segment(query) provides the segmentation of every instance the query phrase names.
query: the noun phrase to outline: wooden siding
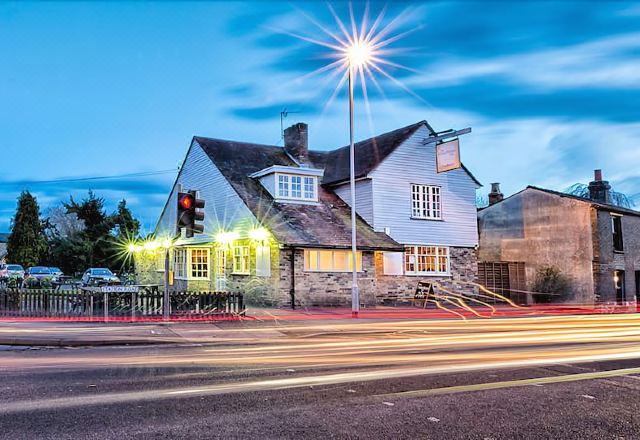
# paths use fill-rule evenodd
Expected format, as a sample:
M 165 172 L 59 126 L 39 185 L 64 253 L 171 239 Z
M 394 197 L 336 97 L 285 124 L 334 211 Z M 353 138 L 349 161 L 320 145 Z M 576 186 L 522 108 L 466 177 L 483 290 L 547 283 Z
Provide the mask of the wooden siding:
M 369 225 L 374 226 L 373 198 L 373 185 L 371 179 L 365 179 L 363 180 L 356 181 L 356 211 Z M 347 183 L 334 188 L 333 191 L 351 207 L 350 185 Z
M 429 133 L 427 127 L 422 127 L 394 151 L 368 176 L 372 178 L 372 203 L 373 212 L 368 214 L 373 220 L 373 226 L 376 231 L 384 231 L 384 227 L 389 227 L 391 237 L 400 243 L 407 244 L 434 244 L 450 246 L 471 247 L 478 245 L 477 216 L 475 198 L 477 185 L 464 169 L 459 169 L 440 174 L 436 172 L 435 146 L 421 144 Z M 442 220 L 411 219 L 411 183 L 441 186 Z M 356 195 L 360 196 L 357 190 Z
M 246 238 L 249 229 L 258 223 L 256 219 L 237 194 L 203 150 L 194 140 L 177 179 L 176 186 L 172 189 L 168 203 L 159 221 L 157 231 L 157 236 L 173 235 L 176 221 L 177 209 L 177 185 L 182 184 L 184 190 L 195 189 L 200 190 L 200 197 L 206 201 L 205 209 L 204 234 L 197 234 L 191 239 L 184 239 L 184 243 L 210 242 L 218 231 L 223 230 L 227 231 L 234 230 L 240 233 L 240 238 Z

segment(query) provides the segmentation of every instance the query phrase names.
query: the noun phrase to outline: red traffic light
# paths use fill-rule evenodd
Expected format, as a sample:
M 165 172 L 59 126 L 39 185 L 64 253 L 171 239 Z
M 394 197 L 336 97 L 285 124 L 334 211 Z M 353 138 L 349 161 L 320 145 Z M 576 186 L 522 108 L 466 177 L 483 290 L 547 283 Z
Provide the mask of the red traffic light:
M 184 194 L 181 198 L 179 202 L 181 207 L 186 210 L 190 209 L 192 207 L 193 203 L 193 197 L 189 194 Z

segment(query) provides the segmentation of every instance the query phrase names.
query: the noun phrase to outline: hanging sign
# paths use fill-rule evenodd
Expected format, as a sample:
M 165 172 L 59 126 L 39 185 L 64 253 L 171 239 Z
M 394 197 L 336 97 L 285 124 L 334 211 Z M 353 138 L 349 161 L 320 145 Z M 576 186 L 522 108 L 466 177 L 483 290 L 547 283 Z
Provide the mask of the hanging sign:
M 440 173 L 450 171 L 461 167 L 459 144 L 459 139 L 456 139 L 438 144 L 436 147 L 436 160 L 437 172 Z

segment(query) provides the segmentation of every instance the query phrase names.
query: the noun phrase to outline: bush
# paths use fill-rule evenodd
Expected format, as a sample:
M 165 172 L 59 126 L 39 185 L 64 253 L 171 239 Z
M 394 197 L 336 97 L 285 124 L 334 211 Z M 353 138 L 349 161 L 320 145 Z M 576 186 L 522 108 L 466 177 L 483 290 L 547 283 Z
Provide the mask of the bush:
M 563 302 L 567 300 L 570 294 L 571 286 L 570 281 L 557 267 L 551 266 L 541 268 L 537 271 L 535 280 L 532 289 L 536 293 L 534 297 L 536 303 L 544 303 Z

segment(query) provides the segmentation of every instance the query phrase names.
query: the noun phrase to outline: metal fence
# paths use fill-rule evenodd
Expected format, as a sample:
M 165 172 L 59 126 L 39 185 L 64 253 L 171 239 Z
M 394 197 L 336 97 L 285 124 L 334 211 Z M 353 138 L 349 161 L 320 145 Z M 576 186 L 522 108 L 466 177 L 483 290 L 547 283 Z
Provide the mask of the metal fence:
M 0 288 L 0 318 L 36 318 L 94 320 L 104 321 L 113 320 L 160 320 L 163 316 L 163 292 L 159 290 L 143 290 L 127 292 L 104 292 L 99 289 L 73 289 L 67 290 L 8 288 Z M 230 319 L 244 315 L 243 294 L 235 292 L 171 292 L 169 296 L 170 302 L 170 319 L 175 320 Z

